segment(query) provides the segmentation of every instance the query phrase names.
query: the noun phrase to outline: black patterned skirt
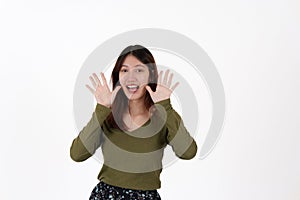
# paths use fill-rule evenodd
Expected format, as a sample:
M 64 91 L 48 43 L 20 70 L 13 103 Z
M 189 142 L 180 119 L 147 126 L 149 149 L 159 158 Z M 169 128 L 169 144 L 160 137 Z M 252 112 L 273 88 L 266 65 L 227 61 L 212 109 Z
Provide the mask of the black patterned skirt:
M 101 181 L 94 187 L 94 188 L 89 199 L 90 200 L 161 200 L 159 193 L 155 190 L 136 190 L 119 187 L 110 185 Z

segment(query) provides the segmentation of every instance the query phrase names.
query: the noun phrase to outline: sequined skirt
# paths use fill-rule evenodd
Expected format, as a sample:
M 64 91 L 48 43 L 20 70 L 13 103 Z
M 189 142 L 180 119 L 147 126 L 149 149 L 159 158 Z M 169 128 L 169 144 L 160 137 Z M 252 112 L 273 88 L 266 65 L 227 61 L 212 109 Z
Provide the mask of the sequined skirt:
M 94 188 L 89 199 L 90 200 L 161 200 L 159 193 L 155 190 L 136 190 L 119 187 L 110 185 L 101 181 L 94 187 Z

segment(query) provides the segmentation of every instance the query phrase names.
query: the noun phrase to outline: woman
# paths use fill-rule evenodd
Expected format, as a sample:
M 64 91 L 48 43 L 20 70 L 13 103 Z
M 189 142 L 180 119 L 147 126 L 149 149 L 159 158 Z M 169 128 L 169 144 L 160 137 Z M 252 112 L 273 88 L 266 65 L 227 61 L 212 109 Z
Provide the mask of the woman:
M 71 158 L 75 161 L 80 162 L 85 160 L 92 156 L 101 145 L 104 161 L 102 168 L 98 176 L 99 182 L 95 187 L 91 193 L 90 200 L 107 199 L 154 199 L 159 200 L 160 196 L 156 189 L 161 188 L 160 175 L 162 168 L 162 163 L 163 151 L 167 144 L 171 145 L 173 150 L 178 157 L 182 159 L 192 159 L 195 155 L 197 151 L 197 146 L 195 141 L 190 135 L 184 126 L 181 118 L 172 107 L 170 101 L 170 95 L 179 83 L 172 84 L 173 73 L 168 70 L 165 73 L 164 78 L 162 71 L 158 74 L 154 58 L 149 50 L 142 46 L 136 45 L 127 47 L 123 50 L 117 60 L 111 75 L 113 86 L 113 91 L 109 89 L 104 73 L 100 73 L 101 81 L 95 73 L 89 77 L 93 87 L 86 85 L 86 86 L 96 98 L 97 102 L 96 109 L 87 125 L 82 129 L 78 136 L 74 139 L 70 149 Z

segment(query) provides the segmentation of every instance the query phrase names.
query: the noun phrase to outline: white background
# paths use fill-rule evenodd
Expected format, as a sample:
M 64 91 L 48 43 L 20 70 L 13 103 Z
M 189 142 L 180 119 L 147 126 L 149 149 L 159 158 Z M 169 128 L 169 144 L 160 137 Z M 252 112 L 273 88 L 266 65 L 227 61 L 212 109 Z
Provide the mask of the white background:
M 72 140 L 78 133 L 74 123 L 73 112 L 73 90 L 76 78 L 82 64 L 89 54 L 100 44 L 113 36 L 123 32 L 139 28 L 160 28 L 169 29 L 183 34 L 195 41 L 206 51 L 216 65 L 224 85 L 226 97 L 226 119 L 221 138 L 212 153 L 204 161 L 197 158 L 189 161 L 180 161 L 165 169 L 161 174 L 162 188 L 158 190 L 163 200 L 182 199 L 229 200 L 300 200 L 300 137 L 299 133 L 300 103 L 300 67 L 300 26 L 299 1 L 277 0 L 205 1 L 128 1 L 124 0 L 106 1 L 95 0 L 81 1 L 75 0 L 55 1 L 15 1 L 1 0 L 0 5 L 0 16 L 1 116 L 1 132 L 0 199 L 10 200 L 19 199 L 88 199 L 90 193 L 97 182 L 96 177 L 101 167 L 94 158 L 81 163 L 76 163 L 69 158 L 69 150 Z

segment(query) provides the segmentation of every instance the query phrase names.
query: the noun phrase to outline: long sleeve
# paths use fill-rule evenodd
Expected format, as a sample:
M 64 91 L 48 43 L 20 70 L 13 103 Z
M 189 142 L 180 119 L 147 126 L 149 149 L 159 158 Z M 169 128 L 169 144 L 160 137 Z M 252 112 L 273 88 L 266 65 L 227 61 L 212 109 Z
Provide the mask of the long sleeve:
M 191 136 L 185 127 L 183 122 L 181 118 L 177 112 L 173 109 L 169 98 L 158 102 L 154 105 L 160 110 L 159 112 L 161 117 L 165 118 L 167 119 L 164 119 L 166 123 L 167 133 L 166 137 L 167 143 L 171 146 L 177 157 L 181 158 L 182 159 L 191 159 L 196 155 L 197 149 L 197 145 L 195 141 Z
M 93 112 L 92 117 L 85 127 L 81 130 L 78 136 L 74 139 L 70 148 L 70 156 L 74 161 L 79 162 L 83 161 L 87 159 L 93 155 L 97 149 L 101 144 L 103 139 L 102 133 L 103 135 L 103 133 L 101 128 L 105 120 L 109 114 L 111 110 L 111 109 L 104 106 L 100 104 L 97 104 L 96 107 L 95 111 Z

